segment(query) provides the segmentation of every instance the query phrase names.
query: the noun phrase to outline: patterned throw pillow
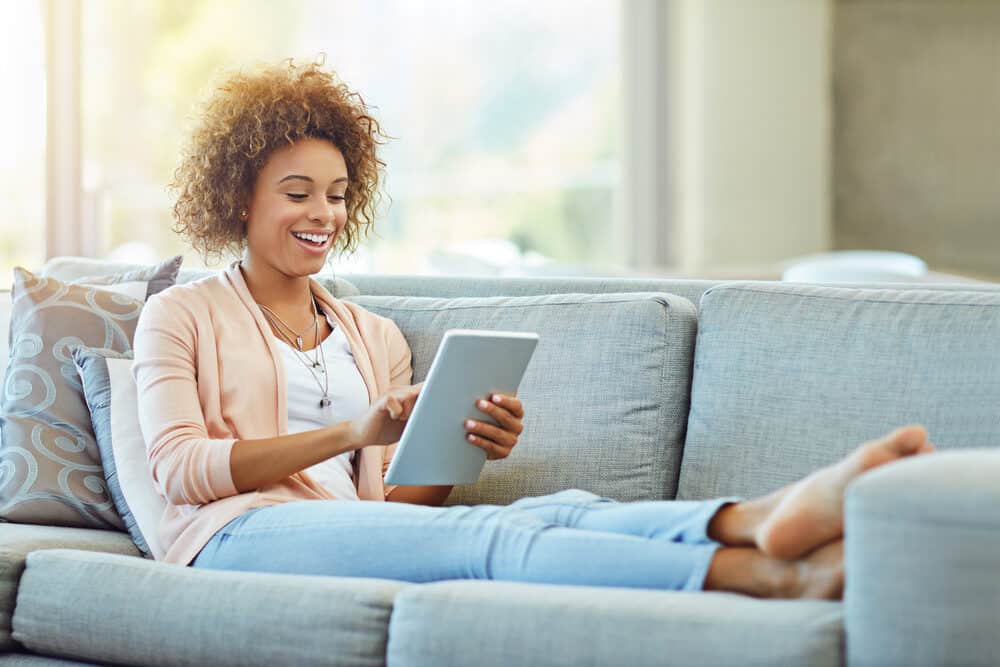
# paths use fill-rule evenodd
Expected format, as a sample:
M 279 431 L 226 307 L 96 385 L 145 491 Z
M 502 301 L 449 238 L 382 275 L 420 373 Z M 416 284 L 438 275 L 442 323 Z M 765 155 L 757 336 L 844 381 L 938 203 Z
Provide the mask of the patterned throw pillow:
M 0 520 L 27 523 L 122 530 L 124 526 L 108 493 L 80 379 L 70 354 L 73 347 L 83 346 L 130 353 L 136 325 L 144 299 L 174 283 L 182 258 L 176 257 L 151 268 L 110 279 L 100 287 L 65 283 L 51 278 L 40 278 L 21 268 L 14 270 L 9 347 L 10 359 L 4 383 L 0 451 Z
M 148 462 L 145 444 L 139 424 L 137 391 L 132 372 L 132 355 L 115 353 L 83 347 L 73 349 L 72 355 L 84 387 L 84 392 L 100 454 L 100 459 L 110 496 L 134 543 L 147 558 L 161 559 L 166 551 L 158 538 L 158 525 L 166 507 L 166 501 L 157 493 Z

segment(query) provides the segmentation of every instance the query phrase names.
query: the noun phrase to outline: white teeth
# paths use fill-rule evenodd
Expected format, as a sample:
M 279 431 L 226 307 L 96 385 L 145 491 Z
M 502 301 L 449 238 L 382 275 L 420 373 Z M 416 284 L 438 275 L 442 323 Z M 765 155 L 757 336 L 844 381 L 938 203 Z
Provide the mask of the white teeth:
M 330 235 L 316 234 L 308 234 L 292 232 L 294 236 L 301 239 L 310 241 L 318 244 L 325 243 L 329 236 Z

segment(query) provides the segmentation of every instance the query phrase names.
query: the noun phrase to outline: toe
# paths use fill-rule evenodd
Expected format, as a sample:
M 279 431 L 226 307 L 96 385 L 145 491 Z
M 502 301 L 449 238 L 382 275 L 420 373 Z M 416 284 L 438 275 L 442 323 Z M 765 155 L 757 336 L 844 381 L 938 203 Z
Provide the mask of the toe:
M 928 443 L 928 432 L 922 425 L 908 425 L 900 428 L 894 431 L 888 438 L 892 444 L 891 447 L 901 454 L 906 455 L 915 453 Z
M 927 429 L 920 425 L 908 425 L 897 429 L 882 437 L 868 442 L 861 446 L 845 459 L 847 475 L 850 478 L 879 466 L 923 452 L 929 446 Z

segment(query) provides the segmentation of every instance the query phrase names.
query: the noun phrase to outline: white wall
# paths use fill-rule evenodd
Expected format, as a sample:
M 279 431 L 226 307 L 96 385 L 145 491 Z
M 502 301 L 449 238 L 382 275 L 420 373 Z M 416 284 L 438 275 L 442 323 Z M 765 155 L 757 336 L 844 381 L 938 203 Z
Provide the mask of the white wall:
M 890 0 L 867 0 L 863 2 L 838 2 L 835 9 L 834 82 L 834 111 L 835 243 L 838 248 L 871 248 L 900 250 L 921 256 L 933 269 L 1000 281 L 1000 49 L 1000 2 L 897 2 Z
M 793 256 L 828 250 L 831 246 L 831 159 L 830 42 L 832 15 L 829 0 L 672 0 L 669 15 L 669 85 L 673 100 L 670 111 L 671 190 L 670 232 L 674 249 L 672 263 L 681 271 L 692 272 L 768 264 Z

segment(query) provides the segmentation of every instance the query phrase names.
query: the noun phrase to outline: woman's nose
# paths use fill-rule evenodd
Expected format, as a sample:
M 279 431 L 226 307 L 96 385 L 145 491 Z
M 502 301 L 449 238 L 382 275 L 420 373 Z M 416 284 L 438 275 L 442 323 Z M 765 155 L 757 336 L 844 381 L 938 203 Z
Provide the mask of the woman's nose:
M 324 200 L 316 203 L 309 209 L 309 216 L 311 220 L 324 223 L 330 223 L 334 220 L 335 206 Z

